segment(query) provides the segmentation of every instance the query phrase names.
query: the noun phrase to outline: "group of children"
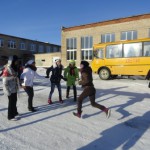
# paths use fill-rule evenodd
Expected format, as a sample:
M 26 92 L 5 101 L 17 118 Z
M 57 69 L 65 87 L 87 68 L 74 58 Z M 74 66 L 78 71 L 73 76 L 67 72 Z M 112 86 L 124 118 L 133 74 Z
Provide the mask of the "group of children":
M 23 88 L 28 96 L 28 109 L 33 112 L 37 110 L 33 107 L 33 98 L 34 94 L 33 85 L 33 81 L 34 77 L 36 77 L 40 79 L 49 78 L 50 73 L 51 71 L 50 83 L 51 81 L 51 88 L 48 99 L 48 104 L 52 104 L 53 103 L 52 98 L 52 96 L 54 92 L 55 86 L 57 86 L 59 95 L 59 99 L 60 103 L 63 103 L 62 97 L 61 86 L 60 82 L 62 78 L 67 83 L 66 94 L 66 98 L 70 98 L 69 97 L 70 88 L 73 87 L 74 99 L 75 103 L 77 100 L 77 112 L 73 112 L 74 115 L 80 118 L 82 113 L 82 104 L 83 100 L 87 97 L 89 97 L 92 106 L 98 108 L 106 113 L 106 116 L 109 117 L 110 115 L 110 109 L 106 108 L 106 107 L 95 102 L 95 99 L 96 91 L 93 84 L 92 70 L 87 61 L 81 61 L 80 66 L 80 70 L 81 76 L 79 81 L 79 70 L 76 66 L 74 60 L 73 60 L 69 62 L 69 66 L 64 69 L 62 65 L 60 59 L 55 60 L 54 64 L 49 68 L 47 69 L 46 73 L 46 77 L 41 76 L 36 73 L 37 68 L 36 68 L 34 60 L 30 60 L 25 64 L 25 68 L 22 73 L 20 77 L 21 85 L 19 82 L 17 75 L 17 64 L 18 60 L 16 56 L 14 56 L 9 59 L 8 63 L 5 67 L 4 71 L 2 75 L 3 79 L 3 86 L 4 92 L 8 97 L 9 102 L 8 103 L 8 119 L 11 120 L 17 120 L 19 114 L 17 111 L 17 93 L 20 84 Z M 77 93 L 76 84 L 78 81 L 78 84 L 82 86 L 83 90 L 83 91 L 77 99 Z M 62 75 L 62 74 L 63 68 L 64 70 L 64 75 Z

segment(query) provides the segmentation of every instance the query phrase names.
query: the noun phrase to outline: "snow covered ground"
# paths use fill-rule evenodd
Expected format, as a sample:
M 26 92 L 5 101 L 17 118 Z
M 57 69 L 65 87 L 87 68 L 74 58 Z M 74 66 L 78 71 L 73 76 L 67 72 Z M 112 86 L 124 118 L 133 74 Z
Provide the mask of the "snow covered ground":
M 70 92 L 71 97 L 69 99 L 65 99 L 66 85 L 64 81 L 62 81 L 62 90 L 64 102 L 63 104 L 59 104 L 57 90 L 56 88 L 52 99 L 54 103 L 53 105 L 47 105 L 47 100 L 50 89 L 49 79 L 40 80 L 36 79 L 34 88 L 35 92 L 34 101 L 34 106 L 36 106 L 39 111 L 32 113 L 27 110 L 27 97 L 25 92 L 21 89 L 18 101 L 18 111 L 21 115 L 21 119 L 17 121 L 7 121 L 7 111 L 8 99 L 3 95 L 1 78 L 0 83 L 0 150 L 116 150 L 114 149 L 121 150 L 150 150 L 150 141 L 149 143 L 150 135 L 150 90 L 147 86 L 148 82 L 144 80 L 122 79 L 118 79 L 106 81 L 100 80 L 98 76 L 94 74 L 94 83 L 97 90 L 96 101 L 101 104 L 111 108 L 112 114 L 108 120 L 105 114 L 97 109 L 92 107 L 86 98 L 83 104 L 83 112 L 81 120 L 73 115 L 72 112 L 76 110 L 76 104 L 73 100 L 73 91 Z M 38 72 L 44 75 L 45 72 L 41 68 Z M 82 90 L 78 85 L 78 96 Z

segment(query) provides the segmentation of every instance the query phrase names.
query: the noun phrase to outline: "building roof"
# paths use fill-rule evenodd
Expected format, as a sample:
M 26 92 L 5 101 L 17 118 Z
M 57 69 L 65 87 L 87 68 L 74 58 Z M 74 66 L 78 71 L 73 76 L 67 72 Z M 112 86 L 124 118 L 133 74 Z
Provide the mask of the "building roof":
M 65 32 L 69 31 L 82 29 L 95 27 L 99 26 L 103 26 L 112 24 L 116 24 L 126 22 L 134 21 L 144 19 L 150 18 L 150 13 L 148 14 L 143 14 L 134 16 L 124 17 L 126 18 L 121 18 L 110 20 L 99 22 L 93 23 L 82 25 L 70 27 L 62 27 L 62 31 Z

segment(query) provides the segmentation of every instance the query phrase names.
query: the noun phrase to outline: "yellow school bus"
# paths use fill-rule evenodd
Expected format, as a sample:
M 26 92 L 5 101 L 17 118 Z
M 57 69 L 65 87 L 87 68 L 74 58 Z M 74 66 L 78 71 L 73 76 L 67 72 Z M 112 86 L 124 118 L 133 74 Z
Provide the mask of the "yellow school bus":
M 140 75 L 144 76 L 147 75 L 148 71 L 150 68 L 150 38 L 146 38 L 144 39 L 130 40 L 107 43 L 94 44 L 93 49 L 93 59 L 91 63 L 92 71 L 98 73 L 100 78 L 104 80 L 106 80 L 110 78 L 111 77 L 115 77 L 119 75 L 129 75 L 127 76 L 136 75 Z

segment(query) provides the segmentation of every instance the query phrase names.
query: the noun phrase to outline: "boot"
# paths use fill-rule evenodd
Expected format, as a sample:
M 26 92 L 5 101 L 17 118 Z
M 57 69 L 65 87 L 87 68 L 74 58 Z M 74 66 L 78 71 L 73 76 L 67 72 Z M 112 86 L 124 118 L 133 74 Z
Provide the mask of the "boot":
M 48 104 L 52 104 L 52 103 L 51 99 L 48 99 Z
M 109 118 L 111 114 L 111 109 L 105 108 L 104 111 L 106 113 L 106 117 Z
M 62 103 L 63 103 L 63 101 L 60 97 L 59 102 Z
M 73 115 L 79 118 L 81 118 L 82 110 L 79 114 L 79 112 L 75 113 L 77 112 L 73 112 Z

